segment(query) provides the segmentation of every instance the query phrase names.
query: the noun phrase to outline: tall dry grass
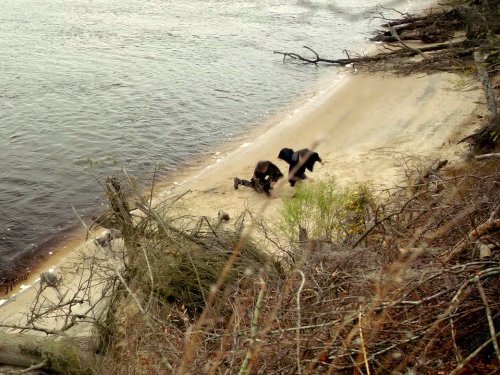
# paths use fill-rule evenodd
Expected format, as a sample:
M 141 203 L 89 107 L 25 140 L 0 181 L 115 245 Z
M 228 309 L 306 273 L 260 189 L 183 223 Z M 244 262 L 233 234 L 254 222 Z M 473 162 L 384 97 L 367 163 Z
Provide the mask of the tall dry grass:
M 308 234 L 306 239 L 288 242 L 266 241 L 266 250 L 262 246 L 265 237 L 271 238 L 268 225 L 265 234 L 251 234 L 265 225 L 252 214 L 253 223 L 245 228 L 240 223 L 252 221 L 239 219 L 233 228 L 209 220 L 171 219 L 164 207 L 149 207 L 141 217 L 142 232 L 137 243 L 135 262 L 126 272 L 130 292 L 123 289 L 108 323 L 107 358 L 101 373 L 148 374 L 245 374 L 427 373 L 432 374 L 493 373 L 498 367 L 500 356 L 497 340 L 500 321 L 499 286 L 500 264 L 498 223 L 500 219 L 498 192 L 500 183 L 499 165 L 492 163 L 474 164 L 467 170 L 423 170 L 407 161 L 408 186 L 398 189 L 370 193 L 378 196 L 376 207 L 365 211 L 364 231 L 355 231 L 349 241 L 337 241 Z M 490 249 L 489 257 L 479 251 L 480 246 Z

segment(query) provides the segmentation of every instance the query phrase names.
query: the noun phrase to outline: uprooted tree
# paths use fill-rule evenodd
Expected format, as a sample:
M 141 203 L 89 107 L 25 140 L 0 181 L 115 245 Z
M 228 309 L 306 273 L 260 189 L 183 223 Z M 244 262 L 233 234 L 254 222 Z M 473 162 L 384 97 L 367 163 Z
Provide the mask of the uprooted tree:
M 283 56 L 283 61 L 292 61 L 309 64 L 317 64 L 322 63 L 343 66 L 351 65 L 371 71 L 382 70 L 390 70 L 406 74 L 424 71 L 476 72 L 485 92 L 488 109 L 488 121 L 484 128 L 460 141 L 469 141 L 476 151 L 489 151 L 494 149 L 500 138 L 500 120 L 497 103 L 498 97 L 491 79 L 497 75 L 499 70 L 500 36 L 499 0 L 475 0 L 473 1 L 455 1 L 438 10 L 431 10 L 428 14 L 417 16 L 381 7 L 373 15 L 374 20 L 383 20 L 382 27 L 371 40 L 383 43 L 378 53 L 371 55 L 358 55 L 345 51 L 346 57 L 337 59 L 323 58 L 309 46 L 303 46 L 314 55 L 307 57 L 294 52 L 273 52 Z M 398 14 L 398 18 L 387 18 L 386 13 Z

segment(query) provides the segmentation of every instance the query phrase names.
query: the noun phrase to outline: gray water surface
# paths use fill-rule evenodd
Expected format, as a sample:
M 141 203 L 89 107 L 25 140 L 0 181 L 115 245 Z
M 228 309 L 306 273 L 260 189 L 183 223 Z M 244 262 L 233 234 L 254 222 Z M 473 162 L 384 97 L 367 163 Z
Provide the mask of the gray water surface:
M 163 163 L 165 173 L 193 158 L 208 154 L 301 96 L 325 73 L 331 73 L 331 69 L 298 64 L 283 64 L 280 56 L 272 54 L 274 49 L 307 53 L 301 46 L 311 46 L 325 57 L 340 57 L 343 49 L 358 51 L 363 48 L 369 28 L 365 11 L 381 1 L 350 1 L 206 0 L 202 1 L 170 0 L 161 1 L 111 0 L 13 0 L 0 3 L 0 271 L 21 265 L 37 256 L 46 243 L 78 223 L 71 206 L 85 218 L 101 207 L 104 194 L 92 175 L 102 178 L 120 167 L 126 167 L 130 174 L 146 179 L 158 163 Z

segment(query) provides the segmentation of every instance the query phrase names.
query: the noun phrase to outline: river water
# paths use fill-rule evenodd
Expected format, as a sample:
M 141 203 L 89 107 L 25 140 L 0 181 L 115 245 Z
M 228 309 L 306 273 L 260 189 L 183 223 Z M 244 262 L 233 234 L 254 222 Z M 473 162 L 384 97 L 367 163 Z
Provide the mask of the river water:
M 189 161 L 214 152 L 222 145 L 267 119 L 284 107 L 310 93 L 310 88 L 333 69 L 297 64 L 283 64 L 280 56 L 273 54 L 273 50 L 293 51 L 307 54 L 302 45 L 311 46 L 325 57 L 341 57 L 343 49 L 362 51 L 370 28 L 368 11 L 382 1 L 320 0 L 162 0 L 13 0 L 0 3 L 0 275 L 16 267 L 23 267 L 50 249 L 47 245 L 78 224 L 77 213 L 86 219 L 104 204 L 102 189 L 96 181 L 124 166 L 132 174 L 147 182 L 155 166 L 162 163 L 162 175 Z M 405 1 L 386 1 L 388 6 L 405 5 Z

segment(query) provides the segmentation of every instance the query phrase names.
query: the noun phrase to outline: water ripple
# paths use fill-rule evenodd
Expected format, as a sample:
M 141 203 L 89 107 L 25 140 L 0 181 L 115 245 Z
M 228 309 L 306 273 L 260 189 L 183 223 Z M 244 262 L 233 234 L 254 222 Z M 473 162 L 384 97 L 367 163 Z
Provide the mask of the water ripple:
M 236 0 L 152 1 L 127 0 L 119 1 L 49 0 L 43 1 L 17 0 L 0 4 L 0 205 L 0 268 L 34 256 L 45 241 L 77 223 L 71 205 L 87 218 L 102 202 L 102 193 L 93 176 L 102 178 L 124 166 L 134 175 L 149 175 L 154 165 L 165 162 L 166 172 L 191 158 L 209 153 L 231 134 L 237 135 L 307 90 L 323 71 L 308 66 L 284 64 L 271 53 L 274 49 L 297 50 L 303 45 L 312 45 L 324 55 L 337 56 L 342 49 L 358 49 L 363 43 L 361 32 L 366 30 L 366 21 L 344 21 L 326 8 L 306 8 L 301 1 L 266 0 L 257 2 Z M 368 0 L 367 6 L 377 2 Z

